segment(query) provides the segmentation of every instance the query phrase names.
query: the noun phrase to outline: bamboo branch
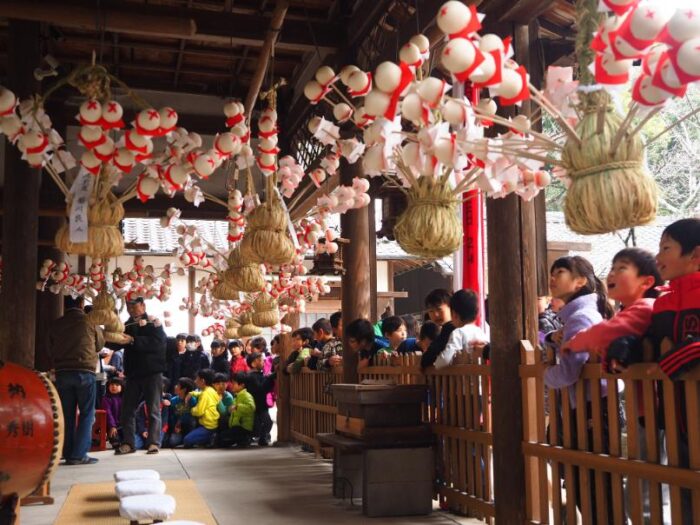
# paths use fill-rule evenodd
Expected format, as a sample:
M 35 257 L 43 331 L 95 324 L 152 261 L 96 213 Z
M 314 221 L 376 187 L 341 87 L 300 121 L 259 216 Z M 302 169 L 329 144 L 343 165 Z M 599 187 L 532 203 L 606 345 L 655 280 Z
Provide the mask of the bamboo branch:
M 648 122 L 657 114 L 663 109 L 660 105 L 650 111 L 633 130 L 630 134 L 630 136 L 633 136 L 639 132 L 647 122 Z
M 356 109 L 353 103 L 344 95 L 340 89 L 338 89 L 334 82 L 333 84 L 332 82 L 331 87 L 343 100 L 346 103 L 355 111 Z
M 635 103 L 633 103 L 632 107 L 631 107 L 617 131 L 612 141 L 610 151 L 613 152 L 617 150 L 621 141 L 624 136 L 626 131 L 639 109 L 639 106 Z
M 206 192 L 203 192 L 203 196 L 208 200 L 215 203 L 220 205 L 228 209 L 228 203 L 217 197 Z
M 532 98 L 541 108 L 551 114 L 567 134 L 579 144 L 581 144 L 581 139 L 578 135 L 575 130 L 568 122 L 558 109 L 547 100 L 545 95 L 529 82 L 528 81 L 528 86 L 531 92 Z
M 686 120 L 700 112 L 700 105 L 699 107 L 690 112 L 680 119 L 667 127 L 648 141 L 647 140 L 647 145 L 648 145 L 655 141 L 666 133 Z
M 47 164 L 43 167 L 49 175 L 56 184 L 61 192 L 62 192 L 65 198 L 70 194 L 70 191 L 64 182 L 51 166 Z
M 126 192 L 119 197 L 115 202 L 115 205 L 122 204 L 127 201 L 136 196 L 138 192 L 134 191 L 133 191 L 126 193 Z

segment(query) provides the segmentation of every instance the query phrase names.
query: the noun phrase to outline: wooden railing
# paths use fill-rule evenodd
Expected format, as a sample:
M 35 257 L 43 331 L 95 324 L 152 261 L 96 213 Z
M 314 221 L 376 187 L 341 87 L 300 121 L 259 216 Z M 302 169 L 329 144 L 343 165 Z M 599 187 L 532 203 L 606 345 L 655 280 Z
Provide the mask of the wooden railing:
M 360 381 L 366 380 L 390 382 L 397 384 L 428 384 L 430 395 L 423 408 L 423 421 L 431 424 L 436 444 L 436 493 L 445 506 L 460 513 L 490 520 L 494 513 L 491 470 L 492 444 L 489 396 L 490 388 L 490 366 L 470 361 L 444 369 L 420 371 L 420 356 L 402 356 L 397 358 L 379 359 L 375 365 L 360 370 Z M 336 410 L 328 385 L 342 382 L 342 369 L 331 372 L 316 372 L 305 369 L 290 379 L 291 438 L 320 451 L 316 433 L 334 431 Z
M 335 428 L 337 409 L 330 391 L 330 385 L 342 382 L 343 373 L 342 368 L 337 367 L 328 372 L 314 371 L 305 368 L 290 377 L 290 435 L 292 439 L 313 449 L 318 455 L 323 451 L 316 437 L 318 433 L 334 432 Z
M 544 372 L 548 366 L 541 354 L 523 341 L 521 372 L 525 421 L 523 449 L 526 460 L 528 520 L 541 523 L 576 523 L 578 513 L 583 523 L 622 524 L 627 516 L 635 524 L 672 522 L 673 524 L 700 523 L 700 386 L 700 370 L 696 370 L 676 382 L 670 381 L 655 364 L 636 364 L 619 376 L 604 373 L 600 364 L 586 364 L 574 390 L 575 411 L 567 389 L 549 391 L 545 400 Z M 623 400 L 626 425 L 621 419 L 619 409 Z M 602 380 L 607 381 L 607 397 L 603 395 Z M 691 515 L 687 507 L 690 500 L 695 502 Z M 613 386 L 617 383 L 624 386 L 624 393 Z

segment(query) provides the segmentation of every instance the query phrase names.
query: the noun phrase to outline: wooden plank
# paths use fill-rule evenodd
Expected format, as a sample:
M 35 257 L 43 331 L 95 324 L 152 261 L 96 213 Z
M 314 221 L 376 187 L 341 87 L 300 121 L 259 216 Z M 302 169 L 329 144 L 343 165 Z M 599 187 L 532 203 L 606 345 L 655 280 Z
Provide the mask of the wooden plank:
M 586 381 L 578 381 L 575 386 L 576 398 L 576 414 L 574 431 L 576 434 L 576 449 L 585 451 L 589 450 L 587 422 L 588 422 L 585 386 Z M 582 516 L 582 520 L 585 525 L 589 525 L 593 523 L 591 496 L 591 483 L 589 470 L 585 468 L 578 469 L 579 497 L 577 504 L 580 510 Z
M 642 461 L 604 455 L 598 455 L 592 452 L 573 450 L 560 446 L 555 446 L 538 443 L 523 442 L 522 446 L 526 454 L 545 458 L 551 461 L 557 461 L 620 474 L 646 478 L 659 483 L 681 485 L 695 490 L 700 489 L 700 476 L 693 470 L 671 466 L 646 463 Z
M 471 495 L 462 493 L 454 489 L 446 487 L 439 487 L 439 494 L 443 497 L 447 497 L 464 505 L 468 508 L 475 511 L 484 516 L 490 517 L 494 517 L 495 513 L 495 506 L 493 502 L 488 502 Z
M 629 380 L 625 380 L 625 400 L 626 418 L 628 422 L 627 429 L 627 454 L 629 459 L 639 459 L 639 440 L 637 428 L 638 406 L 636 387 L 636 382 Z M 628 477 L 628 489 L 630 500 L 630 507 L 627 513 L 634 523 L 642 523 L 642 501 L 641 478 L 631 475 Z
M 174 12 L 171 6 L 139 3 L 135 4 L 124 3 L 118 7 L 106 5 L 101 8 L 101 21 L 105 31 L 116 33 L 143 35 L 154 37 L 175 38 L 217 43 L 225 45 L 244 45 L 259 47 L 263 46 L 265 32 L 269 24 L 268 18 L 257 14 L 215 12 L 198 9 L 185 9 Z M 95 30 L 95 5 L 83 4 L 63 4 L 46 0 L 35 0 L 31 2 L 23 2 L 16 0 L 0 0 L 0 13 L 9 18 L 50 23 L 54 25 L 91 31 Z M 342 34 L 338 25 L 326 21 L 290 20 L 281 31 L 277 48 L 282 50 L 299 51 L 313 51 L 316 45 L 325 50 L 337 49 Z M 312 28 L 314 39 L 310 38 L 308 27 Z
M 552 496 L 553 516 L 553 523 L 557 524 L 562 522 L 562 505 L 561 482 L 562 475 L 561 468 L 561 464 L 557 462 L 551 462 L 553 492 Z M 551 446 L 560 445 L 559 434 L 559 419 L 556 415 L 560 413 L 559 399 L 560 393 L 556 390 L 550 389 L 548 395 L 550 420 L 549 437 L 548 441 Z
M 603 425 L 608 423 L 603 417 L 601 391 L 601 383 L 598 381 L 591 381 L 590 386 L 591 408 L 592 406 L 591 417 L 593 428 L 593 443 L 588 445 L 593 447 L 590 450 L 596 453 L 603 453 Z M 594 476 L 595 490 L 596 512 L 595 517 L 596 523 L 609 523 L 607 514 L 608 506 L 608 494 L 605 488 L 605 480 L 608 476 L 596 469 Z M 615 388 L 614 382 L 611 388 Z
M 620 423 L 618 415 L 619 399 L 616 380 L 609 384 L 607 399 L 608 403 L 609 447 L 611 456 L 616 457 L 621 457 L 621 434 Z M 615 525 L 622 525 L 624 521 L 623 500 L 623 478 L 617 473 L 611 474 L 612 494 L 612 504 L 613 514 L 612 519 Z
M 564 466 L 566 489 L 566 507 L 567 523 L 576 523 L 576 500 L 574 488 L 576 484 L 573 466 L 570 462 L 566 462 Z M 562 418 L 563 440 L 563 447 L 573 452 L 572 435 L 572 428 L 574 423 L 572 420 L 571 406 L 568 389 L 566 388 L 560 390 L 562 403 Z
M 688 427 L 689 463 L 689 468 L 700 472 L 700 422 L 700 392 L 700 388 L 697 382 L 691 381 L 685 381 L 686 407 L 686 421 L 689 422 Z M 693 508 L 693 517 L 689 520 L 693 523 L 700 523 L 700 490 L 696 490 L 692 492 Z
M 658 430 L 656 413 L 657 409 L 656 404 L 657 398 L 654 386 L 654 382 L 647 380 L 641 381 L 644 412 L 639 415 L 644 417 L 645 434 L 646 442 L 646 456 L 643 460 L 653 463 L 660 463 L 660 452 L 658 440 Z M 661 487 L 658 483 L 652 482 L 647 482 L 649 489 L 649 505 L 652 523 L 662 523 L 663 519 L 662 498 Z M 630 424 L 637 424 L 636 420 Z
M 663 395 L 665 422 L 666 439 L 668 460 L 668 465 L 676 467 L 680 464 L 678 424 L 676 398 L 675 383 L 667 379 L 663 383 Z M 671 515 L 673 523 L 682 523 L 681 494 L 679 484 L 675 483 L 670 485 Z

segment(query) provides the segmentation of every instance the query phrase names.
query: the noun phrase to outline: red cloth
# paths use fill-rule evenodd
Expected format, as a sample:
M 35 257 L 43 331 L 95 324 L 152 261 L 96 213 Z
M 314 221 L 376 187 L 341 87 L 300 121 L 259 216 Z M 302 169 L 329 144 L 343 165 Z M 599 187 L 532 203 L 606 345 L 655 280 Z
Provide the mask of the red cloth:
M 247 373 L 250 369 L 246 362 L 245 357 L 241 356 L 237 358 L 232 356 L 231 363 L 231 375 L 235 374 L 239 372 Z
M 603 321 L 580 332 L 568 342 L 569 348 L 575 352 L 588 351 L 604 356 L 611 342 L 620 337 L 627 336 L 643 336 L 647 331 L 651 322 L 655 299 L 643 298 L 636 301 L 631 305 L 621 311 L 610 320 Z

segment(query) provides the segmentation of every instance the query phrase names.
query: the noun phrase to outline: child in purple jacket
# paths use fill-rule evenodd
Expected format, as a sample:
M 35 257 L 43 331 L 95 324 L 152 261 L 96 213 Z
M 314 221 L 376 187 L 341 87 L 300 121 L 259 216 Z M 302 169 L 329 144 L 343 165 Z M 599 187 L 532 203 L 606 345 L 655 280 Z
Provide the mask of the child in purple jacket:
M 108 432 L 108 439 L 113 448 L 117 448 L 121 441 L 121 429 L 120 422 L 121 418 L 123 382 L 121 378 L 114 377 L 108 380 L 107 387 L 107 391 L 105 396 L 102 400 L 102 408 L 106 413 Z
M 586 406 L 578 407 L 576 403 L 575 386 L 589 357 L 587 352 L 560 352 L 560 347 L 580 332 L 612 316 L 613 312 L 608 302 L 606 289 L 602 282 L 596 277 L 591 263 L 581 256 L 568 256 L 557 259 L 553 264 L 550 273 L 550 288 L 552 295 L 565 303 L 557 315 L 562 323 L 562 329 L 549 333 L 545 338 L 545 343 L 556 351 L 557 363 L 547 368 L 544 374 L 545 385 L 554 389 L 566 389 L 570 403 L 570 422 L 577 422 L 576 410 L 585 410 L 585 418 L 589 421 L 588 442 L 589 448 L 594 443 L 591 420 L 594 416 L 599 418 L 603 433 L 603 452 L 608 453 L 608 424 L 607 403 L 602 401 L 600 414 L 592 414 L 592 406 L 590 400 L 590 384 L 586 388 Z M 582 498 L 578 468 L 574 468 L 574 487 L 567 487 L 567 493 L 574 495 L 577 507 L 582 508 Z M 597 523 L 595 486 L 592 482 L 589 494 L 592 523 Z M 571 430 L 571 443 L 569 448 L 583 450 L 583 446 L 579 446 L 575 425 Z M 608 504 L 612 501 L 610 480 L 607 474 L 604 481 Z M 563 432 L 563 419 L 559 419 L 557 444 L 562 444 Z M 607 397 L 607 383 L 601 380 L 601 397 Z M 550 412 L 550 417 L 561 418 L 561 414 L 555 414 Z M 608 515 L 612 516 L 611 506 L 608 510 Z M 595 479 L 591 470 L 591 479 Z M 554 396 L 550 392 L 550 400 Z

